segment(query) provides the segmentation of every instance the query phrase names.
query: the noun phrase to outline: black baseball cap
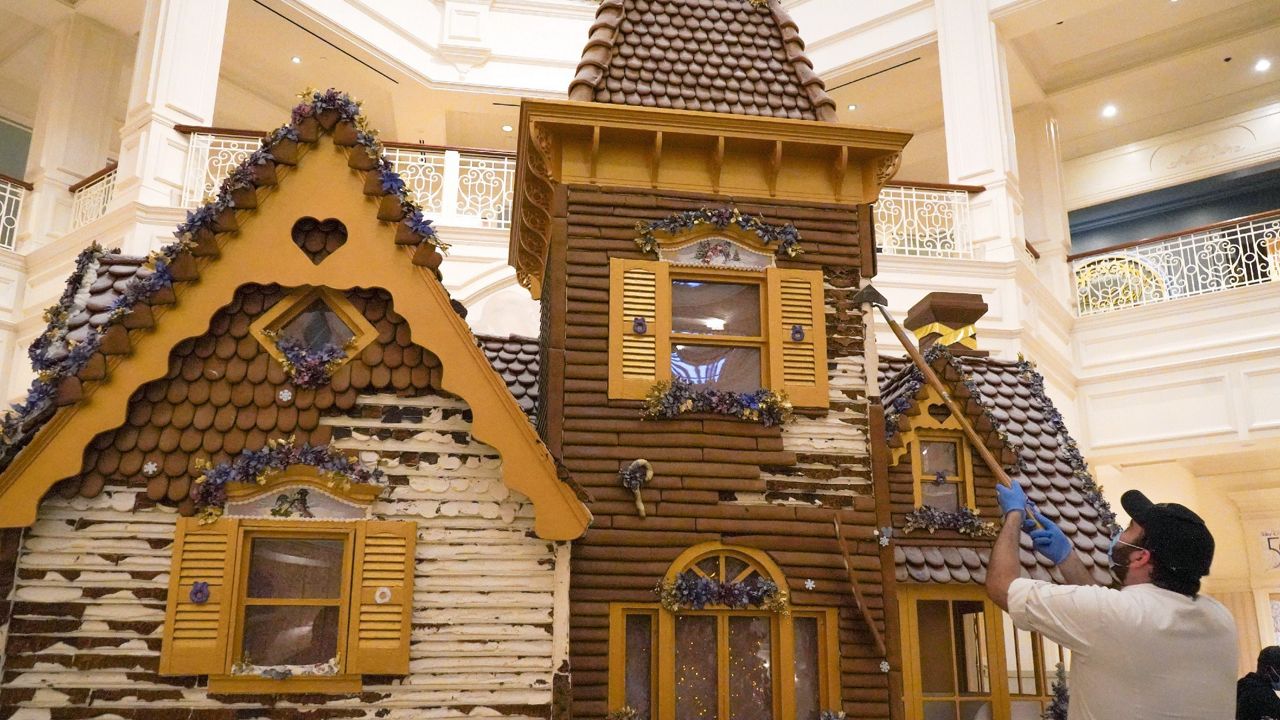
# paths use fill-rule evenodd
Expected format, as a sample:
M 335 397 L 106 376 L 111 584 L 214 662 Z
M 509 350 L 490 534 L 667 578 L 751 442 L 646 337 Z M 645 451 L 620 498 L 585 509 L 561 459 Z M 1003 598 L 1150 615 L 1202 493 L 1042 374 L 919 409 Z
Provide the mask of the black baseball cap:
M 1143 530 L 1143 545 L 1156 558 L 1156 562 L 1174 572 L 1203 576 L 1208 574 L 1212 562 L 1215 545 L 1213 537 L 1201 517 L 1183 505 L 1175 503 L 1154 503 L 1138 490 L 1129 490 L 1121 496 L 1121 505 L 1125 511 Z
M 1258 669 L 1260 673 L 1265 668 L 1271 668 L 1280 670 L 1280 646 L 1269 646 L 1263 648 L 1260 652 L 1258 658 Z

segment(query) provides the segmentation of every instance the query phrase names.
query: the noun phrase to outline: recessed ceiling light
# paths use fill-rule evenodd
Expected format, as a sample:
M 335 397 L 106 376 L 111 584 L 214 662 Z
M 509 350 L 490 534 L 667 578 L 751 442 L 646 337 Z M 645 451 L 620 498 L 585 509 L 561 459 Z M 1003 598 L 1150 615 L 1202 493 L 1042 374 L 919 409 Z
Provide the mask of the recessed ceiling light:
M 1104 118 L 1113 118 L 1118 114 L 1118 110 L 1116 106 L 1112 104 L 1108 104 L 1102 109 L 1101 114 Z
M 856 109 L 859 107 L 855 104 L 850 104 L 847 106 L 847 110 L 852 111 L 858 110 Z
M 292 56 L 291 58 L 291 62 L 295 64 L 300 64 L 302 59 L 298 56 Z
M 503 125 L 501 129 L 505 132 L 512 132 L 513 130 L 513 126 L 509 125 Z
M 1262 58 L 1257 60 L 1254 66 L 1254 72 L 1265 72 L 1271 68 L 1271 61 L 1266 58 Z

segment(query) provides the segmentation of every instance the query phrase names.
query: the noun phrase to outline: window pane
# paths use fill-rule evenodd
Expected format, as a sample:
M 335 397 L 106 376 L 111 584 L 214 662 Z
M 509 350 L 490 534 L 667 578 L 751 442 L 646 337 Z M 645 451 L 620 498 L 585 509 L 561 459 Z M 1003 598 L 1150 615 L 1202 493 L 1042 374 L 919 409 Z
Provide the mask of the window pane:
M 718 678 L 716 617 L 710 616 L 680 615 L 676 619 L 676 648 L 675 667 L 676 689 L 676 720 L 712 720 L 718 716 Z
M 640 718 L 650 718 L 652 697 L 652 617 L 647 614 L 634 614 L 626 616 L 625 683 L 625 703 L 636 710 Z
M 821 710 L 819 644 L 818 618 L 808 617 L 795 617 L 793 623 L 795 639 L 794 661 L 795 665 L 795 688 L 796 720 L 817 720 Z
M 721 556 L 715 555 L 702 559 L 696 563 L 696 567 L 704 573 L 709 578 L 720 579 L 720 560 Z
M 1043 713 L 1040 701 L 1014 701 L 1011 705 L 1011 720 L 1041 720 Z
M 1030 632 L 1016 628 L 1009 615 L 1002 613 L 1004 628 L 1006 663 L 1009 693 L 1016 695 L 1036 695 L 1043 694 L 1037 682 L 1034 649 L 1035 640 Z
M 746 562 L 738 558 L 731 556 L 725 556 L 725 581 L 735 581 L 749 566 Z
M 697 386 L 737 392 L 752 392 L 762 388 L 761 363 L 761 353 L 758 348 L 726 347 L 674 344 L 671 359 L 673 377 Z
M 959 712 L 960 720 L 989 720 L 993 717 L 990 701 L 964 701 L 959 704 Z
M 337 606 L 247 606 L 245 610 L 245 624 L 243 636 L 243 652 L 253 665 L 306 665 L 326 662 L 336 657 L 339 610 Z
M 956 720 L 956 714 L 955 703 L 950 701 L 944 702 L 926 702 L 924 705 L 924 720 Z
M 951 482 L 938 483 L 925 479 L 921 479 L 921 496 L 922 504 L 926 506 L 949 512 L 956 512 L 961 505 L 960 499 L 960 484 Z
M 923 692 L 927 695 L 955 695 L 954 673 L 954 656 L 952 651 L 949 607 L 948 601 L 935 601 L 931 600 L 918 602 L 919 652 Z M 949 714 L 939 717 L 951 717 Z
M 961 694 L 987 694 L 991 692 L 989 683 L 984 604 L 978 601 L 958 601 L 953 603 L 953 629 L 955 633 L 956 663 L 960 671 L 958 675 Z
M 729 708 L 730 720 L 768 720 L 773 717 L 772 646 L 772 622 L 770 617 L 765 616 L 729 617 Z
M 946 475 L 952 477 L 958 476 L 957 453 L 957 444 L 949 441 L 921 441 L 921 456 L 924 475 L 934 476 L 940 470 Z
M 255 598 L 339 598 L 341 593 L 344 542 L 340 540 L 309 540 L 261 537 L 252 539 L 252 550 L 247 597 Z
M 677 280 L 672 282 L 672 332 L 678 333 L 713 335 L 760 336 L 760 286 L 755 284 L 739 284 Z
M 279 329 L 280 336 L 294 339 L 306 347 L 314 350 L 329 344 L 342 347 L 354 337 L 354 333 L 342 321 L 322 300 L 316 299 L 308 307 Z

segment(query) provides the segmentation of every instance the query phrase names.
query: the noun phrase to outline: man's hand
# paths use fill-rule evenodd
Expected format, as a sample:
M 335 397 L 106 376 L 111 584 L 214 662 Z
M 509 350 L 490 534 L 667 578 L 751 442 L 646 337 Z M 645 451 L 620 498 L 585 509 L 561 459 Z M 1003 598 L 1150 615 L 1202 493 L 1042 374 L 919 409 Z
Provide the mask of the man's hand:
M 1020 512 L 1025 517 L 1027 507 L 1029 502 L 1025 492 L 1017 481 L 1013 479 L 1011 487 L 1007 487 L 1000 483 L 996 483 L 996 492 L 1002 515 L 1006 516 L 1012 512 Z
M 1058 526 L 1038 511 L 1033 509 L 1034 517 L 1041 527 L 1033 529 L 1035 525 L 1029 521 L 1024 524 L 1024 529 L 1028 529 L 1035 550 L 1053 562 L 1056 567 L 1066 561 L 1073 553 L 1073 544 Z

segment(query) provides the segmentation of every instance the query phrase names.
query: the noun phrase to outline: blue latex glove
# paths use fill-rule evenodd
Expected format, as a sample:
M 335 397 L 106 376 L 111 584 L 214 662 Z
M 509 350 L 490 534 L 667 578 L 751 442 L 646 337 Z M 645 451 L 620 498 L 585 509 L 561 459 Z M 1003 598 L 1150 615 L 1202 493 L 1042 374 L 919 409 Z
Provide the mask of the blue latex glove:
M 1041 527 L 1028 530 L 1035 550 L 1048 559 L 1056 566 L 1067 560 L 1073 552 L 1073 544 L 1058 526 L 1037 510 L 1033 510 L 1035 518 Z M 1026 525 L 1032 525 L 1031 521 L 1027 521 Z
M 1020 512 L 1026 517 L 1026 509 L 1029 503 L 1027 496 L 1016 480 L 1012 482 L 1012 487 L 1006 487 L 1000 483 L 996 484 L 997 497 L 1003 516 L 1014 511 Z

